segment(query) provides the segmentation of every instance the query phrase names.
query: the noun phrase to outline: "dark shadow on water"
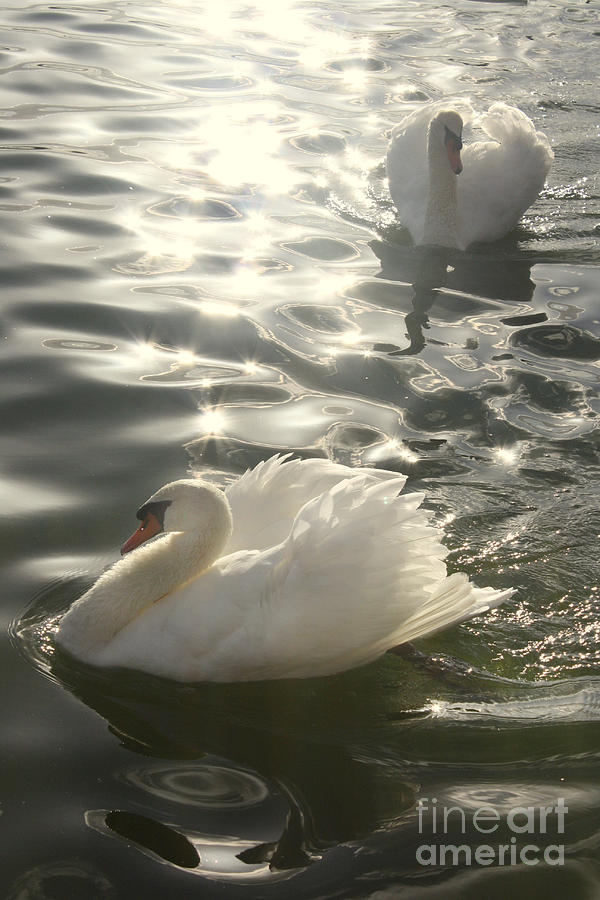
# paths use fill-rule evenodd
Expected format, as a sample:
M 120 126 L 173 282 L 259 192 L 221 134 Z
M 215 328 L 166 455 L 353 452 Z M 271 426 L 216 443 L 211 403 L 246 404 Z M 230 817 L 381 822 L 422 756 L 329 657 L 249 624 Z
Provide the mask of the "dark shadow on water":
M 562 707 L 575 716 L 569 730 L 539 727 L 541 722 L 551 726 L 557 699 L 551 686 L 534 702 L 501 704 L 501 694 L 531 697 L 535 687 L 497 679 L 468 667 L 464 671 L 409 648 L 381 663 L 327 678 L 233 684 L 180 684 L 126 669 L 101 669 L 81 664 L 55 648 L 51 635 L 61 612 L 87 586 L 82 579 L 53 583 L 13 628 L 13 638 L 31 662 L 101 716 L 126 753 L 114 778 L 143 791 L 143 805 L 126 806 L 132 794 L 120 791 L 113 797 L 124 806 L 88 810 L 84 819 L 91 829 L 135 847 L 145 856 L 186 872 L 220 874 L 210 867 L 212 858 L 221 859 L 223 878 L 280 879 L 318 863 L 328 866 L 329 851 L 358 843 L 382 853 L 388 842 L 416 875 L 423 875 L 413 860 L 422 836 L 415 831 L 414 808 L 419 794 L 453 797 L 457 778 L 469 795 L 513 786 L 515 758 L 523 780 L 535 780 L 543 767 L 554 780 L 570 757 L 582 765 L 597 758 L 596 685 L 590 685 L 590 700 L 567 694 Z M 418 678 L 427 677 L 427 695 L 434 684 L 441 695 L 449 674 L 448 696 L 454 699 L 461 680 L 469 700 L 451 706 L 452 720 L 437 719 L 416 704 Z M 370 863 L 368 855 L 358 854 L 347 861 L 357 872 Z M 511 710 L 524 719 L 511 720 Z
M 537 260 L 519 253 L 517 242 L 509 238 L 491 245 L 475 245 L 466 252 L 437 246 L 409 246 L 384 240 L 373 240 L 369 245 L 380 261 L 381 269 L 377 277 L 414 284 L 416 290 L 444 287 L 449 290 L 508 303 L 526 303 L 531 300 L 535 287 L 530 277 L 532 267 Z
M 406 348 L 391 351 L 390 355 L 416 355 L 422 351 L 426 343 L 424 332 L 429 326 L 428 312 L 444 290 L 480 298 L 486 301 L 523 304 L 531 301 L 535 287 L 530 277 L 532 264 L 529 259 L 507 258 L 501 253 L 492 254 L 484 249 L 464 252 L 436 246 L 425 246 L 415 247 L 375 240 L 370 243 L 371 248 L 380 261 L 381 267 L 378 277 L 388 280 L 412 284 L 414 291 L 411 311 L 406 315 L 405 323 L 410 344 Z M 535 321 L 545 321 L 544 317 Z
M 215 794 L 225 771 L 262 783 L 267 796 L 277 797 L 286 814 L 279 838 L 243 848 L 237 858 L 248 866 L 266 865 L 272 872 L 308 866 L 329 847 L 363 838 L 414 805 L 414 786 L 366 757 L 364 762 L 355 758 L 356 747 L 384 722 L 394 729 L 395 715 L 389 715 L 384 698 L 378 700 L 378 673 L 370 668 L 327 678 L 265 682 L 182 684 L 132 670 L 96 668 L 77 661 L 53 645 L 52 632 L 61 613 L 88 586 L 81 580 L 52 584 L 13 629 L 13 640 L 35 665 L 105 719 L 111 732 L 125 749 L 148 760 L 173 761 L 170 772 L 202 770 L 202 778 L 210 780 L 213 770 Z M 197 852 L 188 822 L 170 824 L 124 809 L 90 811 L 88 824 L 96 830 L 131 841 L 155 856 L 182 868 L 194 868 Z
M 395 777 L 390 779 L 380 767 L 356 761 L 338 733 L 346 723 L 356 737 L 349 687 L 341 696 L 335 679 L 320 679 L 314 682 L 269 682 L 265 683 L 181 685 L 127 670 L 99 670 L 77 664 L 57 652 L 51 673 L 108 722 L 111 733 L 134 754 L 181 761 L 217 756 L 223 765 L 242 766 L 265 784 L 269 793 L 282 796 L 289 809 L 279 838 L 244 849 L 237 857 L 249 866 L 266 863 L 271 871 L 305 867 L 327 848 L 364 837 L 414 804 L 414 788 Z M 185 848 L 185 835 L 169 834 L 162 823 L 149 823 L 115 812 L 105 825 L 166 859 L 193 858 L 194 848 Z M 334 708 L 346 711 L 336 715 L 332 731 L 325 733 L 326 724 Z M 365 710 L 353 711 L 366 720 Z

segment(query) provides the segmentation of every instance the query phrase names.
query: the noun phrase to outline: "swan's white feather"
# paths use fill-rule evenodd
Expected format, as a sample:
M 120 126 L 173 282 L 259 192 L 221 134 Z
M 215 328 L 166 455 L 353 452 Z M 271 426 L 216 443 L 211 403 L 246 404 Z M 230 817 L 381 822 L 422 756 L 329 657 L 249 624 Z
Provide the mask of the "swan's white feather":
M 291 454 L 274 456 L 247 471 L 236 481 L 227 487 L 226 496 L 231 506 L 233 518 L 233 531 L 225 550 L 227 554 L 242 549 L 266 549 L 284 540 L 289 533 L 291 521 L 303 505 L 336 484 L 356 475 L 356 470 L 321 458 L 302 460 L 289 458 Z M 361 475 L 370 481 L 384 481 L 399 477 L 394 473 L 379 469 L 361 468 Z M 257 516 L 257 504 L 261 506 Z
M 478 590 L 461 575 L 447 576 L 444 561 L 447 551 L 421 507 L 421 494 L 400 494 L 405 476 L 333 465 L 320 460 L 284 462 L 277 459 L 244 477 L 248 504 L 253 495 L 254 520 L 269 519 L 261 492 L 265 484 L 284 492 L 286 471 L 292 491 L 311 474 L 326 479 L 328 465 L 335 483 L 308 501 L 288 521 L 286 539 L 264 550 L 241 550 L 220 558 L 205 574 L 148 606 L 107 643 L 85 657 L 95 664 L 125 666 L 184 681 L 235 681 L 325 675 L 367 663 L 400 642 L 419 637 L 490 608 L 510 596 L 511 591 Z M 281 505 L 275 518 L 279 528 Z
M 417 244 L 423 241 L 429 186 L 427 147 L 427 132 L 430 120 L 439 110 L 451 108 L 459 112 L 465 125 L 470 122 L 489 139 L 470 143 L 466 140 L 462 155 L 464 170 L 457 180 L 458 229 L 457 246 L 463 249 L 475 242 L 497 240 L 509 232 L 534 202 L 542 189 L 553 159 L 551 147 L 545 135 L 537 131 L 529 118 L 521 111 L 504 103 L 494 103 L 486 114 L 477 116 L 467 100 L 452 100 L 432 103 L 410 114 L 394 128 L 388 149 L 387 170 L 390 192 L 404 224 Z

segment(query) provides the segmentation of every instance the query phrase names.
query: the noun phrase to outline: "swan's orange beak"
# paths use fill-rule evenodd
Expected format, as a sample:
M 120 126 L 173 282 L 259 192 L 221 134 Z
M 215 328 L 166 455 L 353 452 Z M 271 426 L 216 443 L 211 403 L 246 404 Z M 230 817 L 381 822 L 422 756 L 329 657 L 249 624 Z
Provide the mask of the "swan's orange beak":
M 458 147 L 454 138 L 453 138 L 446 141 L 446 147 L 449 163 L 452 171 L 458 176 L 463 170 L 460 153 L 460 148 Z
M 121 555 L 124 555 L 137 547 L 157 534 L 162 530 L 162 526 L 158 519 L 153 513 L 149 512 L 143 520 L 141 525 L 121 547 Z

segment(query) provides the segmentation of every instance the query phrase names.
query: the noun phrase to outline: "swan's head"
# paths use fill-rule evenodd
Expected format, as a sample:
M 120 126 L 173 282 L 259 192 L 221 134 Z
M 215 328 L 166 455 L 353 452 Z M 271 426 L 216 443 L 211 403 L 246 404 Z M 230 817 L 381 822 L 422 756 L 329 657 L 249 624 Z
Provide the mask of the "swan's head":
M 198 479 L 186 479 L 167 484 L 154 494 L 138 509 L 136 516 L 141 524 L 121 548 L 121 553 L 126 554 L 151 538 L 164 532 L 192 532 L 212 535 L 217 539 L 227 540 L 232 528 L 232 522 L 230 506 L 222 490 Z
M 440 110 L 432 119 L 429 126 L 430 140 L 430 148 L 436 149 L 444 147 L 450 168 L 457 176 L 463 169 L 460 154 L 462 147 L 462 136 L 463 122 L 459 113 L 453 110 Z

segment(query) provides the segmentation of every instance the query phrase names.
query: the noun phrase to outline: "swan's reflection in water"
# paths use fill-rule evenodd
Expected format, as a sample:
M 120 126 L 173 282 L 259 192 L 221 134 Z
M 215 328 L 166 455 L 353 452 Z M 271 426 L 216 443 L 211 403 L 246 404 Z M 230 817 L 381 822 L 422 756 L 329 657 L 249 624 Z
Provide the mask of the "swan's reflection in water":
M 372 240 L 369 245 L 380 262 L 381 269 L 377 276 L 388 280 L 412 284 L 417 291 L 429 289 L 442 288 L 474 297 L 511 303 L 527 304 L 532 300 L 536 285 L 530 278 L 534 260 L 527 256 L 520 256 L 516 240 L 508 238 L 502 242 L 496 242 L 490 251 L 484 245 L 465 252 L 437 246 L 424 246 L 414 247 L 383 240 Z
M 303 681 L 185 685 L 126 670 L 99 670 L 76 663 L 53 648 L 51 639 L 57 615 L 85 586 L 73 581 L 57 583 L 41 595 L 12 631 L 33 665 L 61 683 L 106 720 L 121 749 L 97 780 L 95 767 L 86 791 L 87 811 L 78 798 L 69 805 L 68 819 L 84 820 L 97 841 L 94 852 L 107 860 L 130 860 L 131 877 L 169 885 L 192 876 L 241 888 L 286 880 L 302 894 L 316 869 L 335 881 L 336 873 L 370 879 L 375 888 L 386 885 L 391 861 L 422 884 L 436 885 L 440 869 L 423 869 L 415 855 L 425 839 L 415 810 L 419 797 L 436 798 L 440 808 L 460 805 L 469 814 L 486 803 L 499 808 L 555 802 L 561 796 L 572 810 L 584 807 L 590 795 L 586 772 L 598 760 L 595 681 L 572 729 L 548 727 L 536 737 L 528 719 L 510 720 L 499 732 L 495 713 L 511 710 L 498 700 L 510 695 L 522 700 L 535 693 L 537 703 L 511 703 L 510 709 L 552 725 L 559 695 L 572 706 L 573 684 L 540 688 L 495 677 L 466 665 L 441 666 L 433 659 L 402 661 L 395 656 L 341 676 Z M 459 719 L 422 706 L 425 697 L 447 695 L 457 709 L 456 694 L 466 694 Z M 87 871 L 71 869 L 29 872 L 33 884 L 65 878 L 74 885 L 88 878 Z M 464 835 L 459 815 L 457 830 L 448 836 L 456 844 L 478 845 L 482 838 L 477 830 Z M 597 842 L 597 824 L 590 818 L 585 838 Z M 477 747 L 475 759 L 465 764 L 464 745 Z M 574 776 L 566 785 L 563 776 L 567 770 Z M 488 878 L 495 879 L 498 869 L 490 868 Z M 515 785 L 515 765 L 522 781 Z
M 352 750 L 362 726 L 369 729 L 385 711 L 361 705 L 354 676 L 316 680 L 229 684 L 182 685 L 127 670 L 99 670 L 79 664 L 55 651 L 51 660 L 51 674 L 108 721 L 111 732 L 135 757 L 114 776 L 124 787 L 127 802 L 122 809 L 89 809 L 85 823 L 99 833 L 134 844 L 148 856 L 206 877 L 231 880 L 287 877 L 286 873 L 320 859 L 325 849 L 364 837 L 414 805 L 414 788 L 372 761 L 355 760 Z
M 439 297 L 439 293 L 444 290 L 467 296 L 520 304 L 530 304 L 536 286 L 530 278 L 532 263 L 529 259 L 511 259 L 510 264 L 501 256 L 488 257 L 481 253 L 464 253 L 447 248 L 435 246 L 408 247 L 378 240 L 370 242 L 371 248 L 380 261 L 381 267 L 378 277 L 388 280 L 412 284 L 414 292 L 411 310 L 404 319 L 410 346 L 391 351 L 390 355 L 418 355 L 427 344 L 423 330 L 429 327 L 428 312 Z

